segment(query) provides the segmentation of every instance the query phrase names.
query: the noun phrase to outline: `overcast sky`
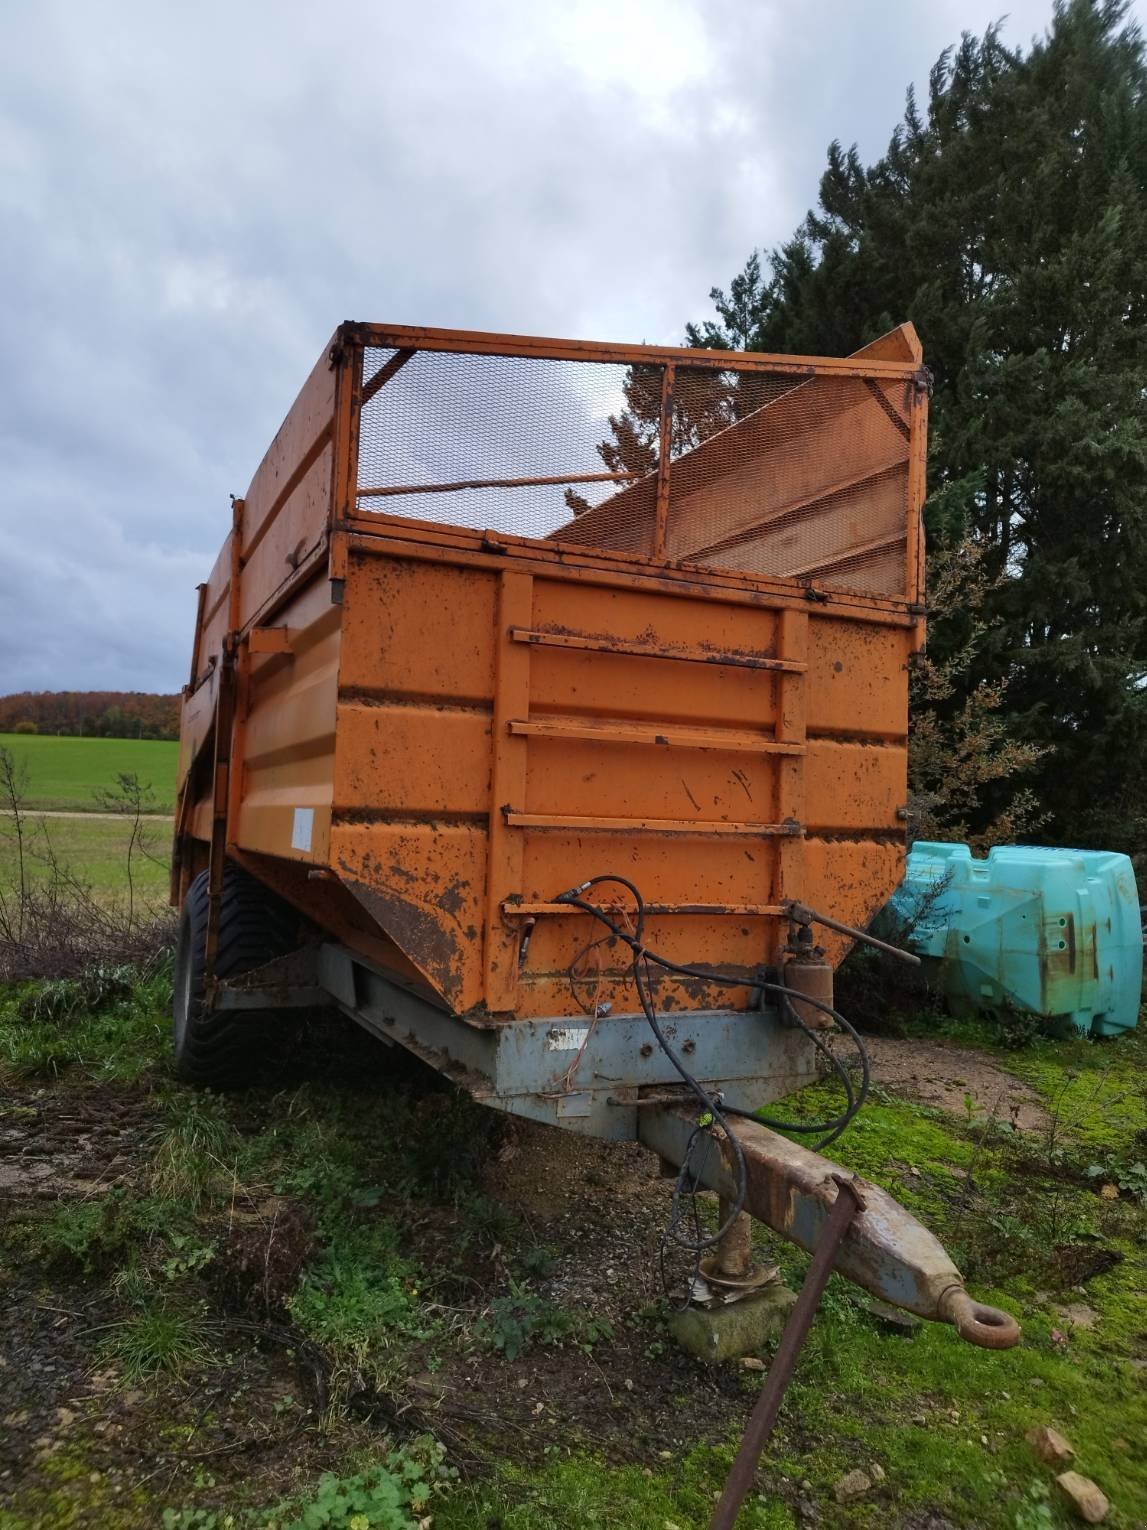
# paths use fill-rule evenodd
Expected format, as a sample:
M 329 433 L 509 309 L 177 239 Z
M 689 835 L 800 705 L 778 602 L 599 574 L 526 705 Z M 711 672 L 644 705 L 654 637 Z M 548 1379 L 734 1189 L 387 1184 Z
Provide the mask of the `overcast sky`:
M 228 493 L 242 493 L 293 396 L 338 322 L 350 318 L 675 344 L 687 319 L 706 316 L 710 286 L 727 284 L 753 248 L 785 239 L 814 198 L 828 140 L 837 137 L 875 158 L 901 113 L 907 82 L 922 82 L 940 49 L 1000 15 L 999 0 L 444 0 L 195 0 L 18 0 L 7 8 L 0 74 L 0 689 L 177 689 L 186 677 L 197 583 L 205 578 L 229 522 Z M 1004 37 L 1026 44 L 1050 19 L 1050 0 L 1014 0 Z

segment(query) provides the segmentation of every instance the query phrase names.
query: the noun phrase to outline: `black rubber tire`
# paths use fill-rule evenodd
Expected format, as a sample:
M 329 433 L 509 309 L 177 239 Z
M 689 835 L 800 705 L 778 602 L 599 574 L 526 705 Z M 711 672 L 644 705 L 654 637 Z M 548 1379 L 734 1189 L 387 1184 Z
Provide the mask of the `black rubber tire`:
M 220 1090 L 241 1088 L 252 1082 L 265 1051 L 269 1024 L 275 1017 L 275 1011 L 225 1010 L 209 1012 L 205 1009 L 205 955 L 208 909 L 208 873 L 204 871 L 192 882 L 182 908 L 175 962 L 173 1005 L 173 1034 L 176 1074 L 195 1086 Z M 236 865 L 225 867 L 215 971 L 220 979 L 237 977 L 298 948 L 300 917 L 283 901 Z

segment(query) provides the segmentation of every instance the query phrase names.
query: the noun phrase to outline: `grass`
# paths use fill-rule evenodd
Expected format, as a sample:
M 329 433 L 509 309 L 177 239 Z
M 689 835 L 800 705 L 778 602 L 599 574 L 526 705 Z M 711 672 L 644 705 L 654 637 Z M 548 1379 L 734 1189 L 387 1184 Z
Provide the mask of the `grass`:
M 106 986 L 104 1002 L 76 1009 L 69 1003 L 46 1002 L 54 991 L 80 986 L 61 979 L 54 983 L 17 985 L 0 994 L 0 1079 L 9 1082 L 54 1081 L 71 1069 L 103 1082 L 131 1083 L 164 1063 L 169 1052 L 170 969 L 164 962 L 148 975 L 134 974 L 134 982 L 125 993 L 119 983 Z
M 484 1530 L 489 1525 L 505 1530 L 661 1530 L 667 1526 L 688 1530 L 706 1525 L 732 1456 L 703 1449 L 688 1452 L 677 1464 L 652 1472 L 639 1466 L 612 1466 L 590 1457 L 578 1456 L 562 1459 L 556 1446 L 552 1462 L 538 1472 L 505 1466 L 493 1482 L 453 1494 L 435 1511 L 434 1530 Z M 798 1523 L 784 1501 L 751 1495 L 737 1521 L 738 1530 L 794 1530 Z
M 89 738 L 46 735 L 0 734 L 0 747 L 8 748 L 17 762 L 28 766 L 28 805 L 31 810 L 97 812 L 101 810 L 100 793 L 113 790 L 119 774 L 133 774 L 154 792 L 154 811 L 167 814 L 174 811 L 174 788 L 179 749 L 176 741 Z
M 736 1425 L 719 1444 L 688 1444 L 722 1393 L 743 1423 L 761 1378 L 731 1367 L 712 1377 L 675 1356 L 657 1319 L 631 1316 L 618 1334 L 544 1284 L 547 1266 L 569 1253 L 560 1221 L 537 1226 L 492 1196 L 484 1174 L 499 1145 L 498 1119 L 453 1090 L 430 1090 L 389 1053 L 377 1068 L 327 1065 L 323 1041 L 271 1087 L 239 1100 L 187 1094 L 163 1076 L 168 980 L 159 972 L 142 984 L 93 987 L 95 1010 L 27 988 L 0 1001 L 0 1070 L 14 1084 L 0 1131 L 53 1107 L 37 1081 L 58 1076 L 75 1094 L 89 1078 L 147 1106 L 153 1120 L 110 1191 L 36 1210 L 0 1236 L 6 1273 L 31 1268 L 45 1300 L 62 1308 L 96 1306 L 91 1362 L 111 1368 L 122 1387 L 147 1379 L 157 1440 L 174 1440 L 171 1468 L 106 1505 L 78 1449 L 74 1485 L 52 1485 L 52 1466 L 20 1490 L 0 1530 L 28 1530 L 41 1523 L 105 1526 L 163 1523 L 186 1530 L 318 1524 L 411 1527 L 429 1513 L 437 1530 L 639 1530 L 704 1525 L 733 1453 Z M 1014 1312 L 1025 1328 L 1021 1347 L 1001 1354 L 971 1348 L 949 1328 L 926 1323 L 909 1338 L 888 1333 L 855 1289 L 834 1276 L 810 1335 L 743 1524 L 746 1530 L 793 1530 L 804 1498 L 827 1524 L 844 1527 L 936 1523 L 1010 1530 L 1069 1525 L 1052 1477 L 1023 1438 L 1029 1427 L 1050 1423 L 1073 1442 L 1077 1466 L 1111 1497 L 1114 1530 L 1147 1522 L 1147 1400 L 1134 1361 L 1144 1359 L 1147 1307 L 1142 1275 L 1147 1212 L 1126 1169 L 1143 1156 L 1147 1117 L 1147 1031 L 1104 1043 L 1036 1041 L 1005 1051 L 990 1031 L 965 1025 L 950 1038 L 992 1048 L 1048 1102 L 1053 1125 L 1026 1136 L 970 1112 L 956 1118 L 878 1090 L 831 1154 L 844 1166 L 886 1187 L 943 1240 L 976 1296 Z M 450 1414 L 403 1412 L 438 1369 L 453 1378 L 448 1399 L 492 1416 L 568 1363 L 587 1367 L 604 1423 L 642 1347 L 672 1380 L 681 1445 L 671 1454 L 614 1431 L 608 1455 L 558 1413 L 527 1437 L 509 1425 L 460 1482 L 442 1476 L 441 1448 L 407 1443 L 429 1424 L 457 1455 Z M 321 1442 L 288 1486 L 265 1479 L 262 1455 L 228 1455 L 228 1440 L 290 1432 L 302 1411 L 220 1436 L 221 1394 L 245 1371 L 238 1330 L 219 1317 L 221 1294 L 265 1335 L 282 1333 L 325 1374 L 324 1424 L 287 1437 Z M 833 1486 L 849 1470 L 883 1469 L 885 1484 L 857 1504 L 836 1505 Z M 189 1432 L 225 1481 L 175 1475 Z M 778 1239 L 770 1248 L 795 1286 L 808 1259 Z M 829 1096 L 810 1090 L 790 1108 L 822 1114 Z M 1095 1313 L 1095 1327 L 1074 1326 L 1063 1312 L 1075 1303 Z
M 151 1300 L 120 1323 L 114 1325 L 100 1348 L 101 1360 L 117 1367 L 126 1383 L 134 1384 L 162 1375 L 178 1377 L 206 1359 L 209 1351 L 193 1317 L 164 1300 Z
M 50 849 L 62 864 L 103 899 L 126 896 L 125 866 L 132 825 L 125 819 L 96 816 L 38 820 L 33 814 L 28 822 L 31 832 L 25 851 L 26 873 L 31 880 L 46 883 L 52 875 L 48 853 Z M 146 842 L 155 860 L 136 854 L 132 870 L 141 901 L 155 903 L 167 899 L 172 824 L 153 820 L 145 825 Z M 0 814 L 0 886 L 14 887 L 19 873 L 15 843 L 7 830 L 7 820 Z

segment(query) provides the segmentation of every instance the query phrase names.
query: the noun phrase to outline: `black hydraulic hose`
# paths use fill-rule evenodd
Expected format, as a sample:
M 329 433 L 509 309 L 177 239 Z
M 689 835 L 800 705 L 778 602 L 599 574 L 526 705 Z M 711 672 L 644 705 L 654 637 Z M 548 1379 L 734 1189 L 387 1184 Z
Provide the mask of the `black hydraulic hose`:
M 723 1107 L 685 1066 L 662 1032 L 651 997 L 647 991 L 648 975 L 642 973 L 642 962 L 655 958 L 653 953 L 646 951 L 641 939 L 644 929 L 645 909 L 643 896 L 632 882 L 621 876 L 601 874 L 555 900 L 578 908 L 596 918 L 629 946 L 633 954 L 632 973 L 642 1011 L 659 1046 L 677 1073 L 694 1094 L 703 1108 L 701 1130 L 714 1123 L 723 1130 L 733 1152 L 735 1190 L 729 1215 L 713 1235 L 701 1235 L 698 1223 L 694 1240 L 687 1240 L 678 1233 L 680 1195 L 690 1160 L 690 1153 L 697 1134 L 692 1138 L 675 1186 L 669 1235 L 676 1244 L 698 1253 L 705 1248 L 716 1246 L 733 1225 L 743 1209 L 747 1191 L 747 1169 L 742 1146 L 726 1120 Z M 604 912 L 581 898 L 580 894 L 603 882 L 610 882 L 625 887 L 635 900 L 636 910 L 633 936 L 621 930 Z
M 751 978 L 706 970 L 674 962 L 644 947 L 641 940 L 644 927 L 644 900 L 633 882 L 616 874 L 601 874 L 560 895 L 554 900 L 583 911 L 604 924 L 611 934 L 626 943 L 634 954 L 633 975 L 642 1009 L 659 1045 L 679 1075 L 714 1115 L 734 1116 L 759 1122 L 773 1129 L 808 1135 L 828 1133 L 816 1146 L 818 1151 L 837 1139 L 864 1104 L 870 1089 L 870 1065 L 863 1042 L 849 1021 L 831 1005 L 810 995 L 801 995 L 801 1002 L 825 1013 L 854 1042 L 861 1064 L 861 1086 L 855 1096 L 848 1072 L 816 1033 L 800 1019 L 792 1004 L 791 991 L 786 985 L 756 976 Z M 846 1110 L 828 1122 L 783 1122 L 760 1114 L 716 1102 L 685 1067 L 665 1039 L 658 1024 L 653 1003 L 647 996 L 640 969 L 640 962 L 653 963 L 674 974 L 695 978 L 724 987 L 743 987 L 780 994 L 788 1016 L 829 1062 L 846 1092 Z M 580 896 L 591 888 L 607 881 L 625 887 L 633 897 L 638 911 L 633 935 L 619 926 L 605 912 Z M 725 1126 L 726 1134 L 735 1139 Z

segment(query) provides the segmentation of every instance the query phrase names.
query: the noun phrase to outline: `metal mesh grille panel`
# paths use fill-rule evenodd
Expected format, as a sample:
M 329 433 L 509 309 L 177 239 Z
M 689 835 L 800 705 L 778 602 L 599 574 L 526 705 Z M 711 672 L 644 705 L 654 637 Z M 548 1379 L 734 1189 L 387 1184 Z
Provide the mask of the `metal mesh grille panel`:
M 407 352 L 366 350 L 359 464 L 359 508 L 448 524 L 546 538 L 575 516 L 566 491 L 595 506 L 633 478 L 627 471 L 615 476 L 596 448 L 610 433 L 609 417 L 621 404 L 629 368 L 619 365 L 425 351 L 408 356 L 369 398 L 372 383 Z
M 824 372 L 780 373 L 678 364 L 666 379 L 663 366 L 434 350 L 366 350 L 357 503 L 364 510 L 753 574 L 792 577 L 889 597 L 906 593 L 911 380 Z

